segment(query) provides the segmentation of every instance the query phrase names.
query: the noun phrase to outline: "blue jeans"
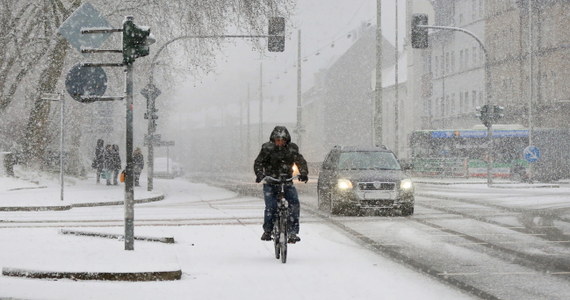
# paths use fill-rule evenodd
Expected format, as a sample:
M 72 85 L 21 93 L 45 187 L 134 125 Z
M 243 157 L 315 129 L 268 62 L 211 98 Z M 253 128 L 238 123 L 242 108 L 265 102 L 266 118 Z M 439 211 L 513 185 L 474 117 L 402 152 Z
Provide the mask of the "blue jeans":
M 272 231 L 274 222 L 274 217 L 277 213 L 277 195 L 280 191 L 280 186 L 272 184 L 264 184 L 263 188 L 265 204 L 263 229 L 266 232 Z M 299 225 L 300 205 L 296 189 L 293 184 L 284 185 L 284 195 L 289 204 L 289 233 L 299 234 Z

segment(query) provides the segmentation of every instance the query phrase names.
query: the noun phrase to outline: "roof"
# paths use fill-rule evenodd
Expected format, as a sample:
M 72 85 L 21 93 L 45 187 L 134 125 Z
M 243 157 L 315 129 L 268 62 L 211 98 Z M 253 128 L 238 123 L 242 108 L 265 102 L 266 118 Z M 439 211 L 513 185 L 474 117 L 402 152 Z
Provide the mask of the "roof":
M 387 147 L 383 145 L 379 146 L 353 146 L 335 145 L 334 148 L 339 150 L 342 152 L 371 152 L 375 151 L 386 152 L 392 152 Z

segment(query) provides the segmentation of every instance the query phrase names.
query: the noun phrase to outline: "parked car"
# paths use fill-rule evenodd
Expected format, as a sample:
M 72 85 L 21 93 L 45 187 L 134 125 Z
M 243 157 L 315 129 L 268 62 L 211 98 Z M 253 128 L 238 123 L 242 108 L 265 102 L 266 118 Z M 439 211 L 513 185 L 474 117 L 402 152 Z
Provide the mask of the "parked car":
M 317 184 L 318 196 L 318 208 L 332 214 L 357 215 L 398 211 L 403 215 L 411 215 L 414 211 L 414 186 L 411 179 L 404 171 L 394 153 L 383 146 L 377 147 L 335 146 L 327 155 L 321 166 Z

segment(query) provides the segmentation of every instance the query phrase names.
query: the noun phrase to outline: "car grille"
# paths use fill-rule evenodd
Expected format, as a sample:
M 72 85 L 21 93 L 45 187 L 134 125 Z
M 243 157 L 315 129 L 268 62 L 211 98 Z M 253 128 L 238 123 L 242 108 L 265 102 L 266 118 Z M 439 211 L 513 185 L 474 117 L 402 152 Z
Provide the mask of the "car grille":
M 364 191 L 383 190 L 395 190 L 395 183 L 391 182 L 359 182 L 358 185 L 359 189 Z
M 367 207 L 386 208 L 392 208 L 394 203 L 394 200 L 363 200 L 360 202 L 362 206 Z

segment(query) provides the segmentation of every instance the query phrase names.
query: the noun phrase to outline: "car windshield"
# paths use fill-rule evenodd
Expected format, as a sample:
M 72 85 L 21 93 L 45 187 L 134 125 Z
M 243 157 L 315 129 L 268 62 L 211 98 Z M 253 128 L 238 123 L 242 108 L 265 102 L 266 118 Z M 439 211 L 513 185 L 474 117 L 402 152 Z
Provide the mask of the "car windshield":
M 401 168 L 394 154 L 390 152 L 370 151 L 356 151 L 354 152 L 344 152 L 340 154 L 339 161 L 339 169 L 348 170 L 400 170 Z

